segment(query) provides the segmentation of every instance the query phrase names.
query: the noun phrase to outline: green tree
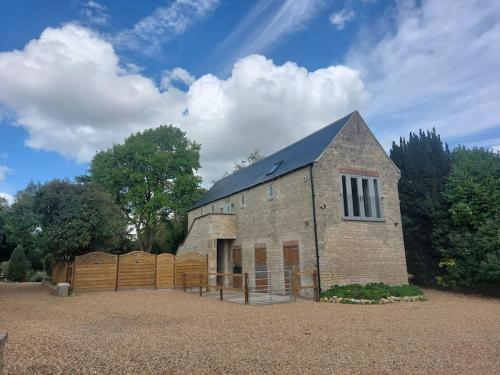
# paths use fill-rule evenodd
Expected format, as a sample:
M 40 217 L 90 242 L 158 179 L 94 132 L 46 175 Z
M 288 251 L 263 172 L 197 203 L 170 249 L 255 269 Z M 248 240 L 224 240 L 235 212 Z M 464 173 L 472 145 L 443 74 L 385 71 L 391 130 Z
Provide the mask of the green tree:
M 15 201 L 7 210 L 5 220 L 6 224 L 7 238 L 9 248 L 12 249 L 19 245 L 21 245 L 33 268 L 39 270 L 43 268 L 41 260 L 48 250 L 40 231 L 41 227 L 41 216 L 34 211 L 34 200 L 37 193 L 40 189 L 42 185 L 39 183 L 30 182 L 25 188 L 16 194 Z
M 120 209 L 115 203 L 111 195 L 106 192 L 98 185 L 91 183 L 72 183 L 68 181 L 54 180 L 41 187 L 36 196 L 34 206 L 36 213 L 41 216 L 41 232 L 52 254 L 55 261 L 71 260 L 74 256 L 97 250 L 113 251 L 122 248 L 127 239 L 127 224 L 124 216 Z
M 242 170 L 256 162 L 261 160 L 265 158 L 266 157 L 262 156 L 258 150 L 256 150 L 249 154 L 249 155 L 246 160 L 242 160 L 241 162 L 237 163 L 235 163 L 234 168 L 234 172 Z
M 18 281 L 16 282 L 26 281 L 29 267 L 29 262 L 25 255 L 24 251 L 21 245 L 18 245 L 14 250 L 11 255 L 7 272 L 7 279 L 11 281 Z
M 443 252 L 443 260 L 442 265 L 446 272 L 439 280 L 442 285 L 453 287 L 479 289 L 485 286 L 500 284 L 500 155 L 481 148 L 467 149 L 463 147 L 457 147 L 452 154 L 452 167 L 444 191 L 444 195 L 450 207 L 451 220 L 449 234 L 449 245 Z
M 161 225 L 170 221 L 182 221 L 186 214 L 188 209 L 199 197 L 201 191 L 199 186 L 202 179 L 194 174 L 199 167 L 199 154 L 200 146 L 187 138 L 184 132 L 174 126 L 162 126 L 129 136 L 122 144 L 117 144 L 105 151 L 96 154 L 91 163 L 90 174 L 89 178 L 103 186 L 107 191 L 111 193 L 126 215 L 130 224 L 134 227 L 140 247 L 145 251 L 150 252 L 157 238 Z
M 425 132 L 420 130 L 418 134 L 410 133 L 409 139 L 401 139 L 398 146 L 394 141 L 390 153 L 391 158 L 401 171 L 401 177 L 399 183 L 400 202 L 408 272 L 415 276 L 415 282 L 425 286 L 435 284 L 436 278 L 440 273 L 439 264 L 442 249 L 447 246 L 448 205 L 441 194 L 450 168 L 450 154 L 447 146 L 443 146 L 440 136 L 434 130 Z

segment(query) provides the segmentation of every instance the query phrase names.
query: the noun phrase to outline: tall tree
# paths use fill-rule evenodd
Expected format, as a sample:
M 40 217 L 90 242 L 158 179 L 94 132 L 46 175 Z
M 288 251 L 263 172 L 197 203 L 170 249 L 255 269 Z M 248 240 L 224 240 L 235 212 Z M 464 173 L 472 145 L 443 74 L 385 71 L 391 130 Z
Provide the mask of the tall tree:
M 424 285 L 431 285 L 436 283 L 436 278 L 440 272 L 439 265 L 441 250 L 446 247 L 447 239 L 447 231 L 448 209 L 447 204 L 442 195 L 442 191 L 450 168 L 450 155 L 447 145 L 443 146 L 440 137 L 433 128 L 432 132 L 420 130 L 418 134 L 410 133 L 408 140 L 401 138 L 398 146 L 394 141 L 390 153 L 391 158 L 402 172 L 399 184 L 400 201 L 408 271 L 415 276 L 415 282 Z
M 41 260 L 46 252 L 48 251 L 43 237 L 41 234 L 41 217 L 34 209 L 34 203 L 35 197 L 42 185 L 39 183 L 30 182 L 25 189 L 17 192 L 14 203 L 8 208 L 6 218 L 7 239 L 10 250 L 21 245 L 31 265 L 35 269 L 42 269 L 43 267 Z
M 480 289 L 485 286 L 496 285 L 497 292 L 500 285 L 500 155 L 480 148 L 469 150 L 463 147 L 457 147 L 452 154 L 452 168 L 446 184 L 444 194 L 450 206 L 451 220 L 449 234 L 449 245 L 443 252 L 444 259 L 442 265 L 447 273 L 440 279 L 441 284 L 452 287 Z
M 194 174 L 199 167 L 199 154 L 200 146 L 187 138 L 184 132 L 174 126 L 161 126 L 128 137 L 123 144 L 118 144 L 107 150 L 96 154 L 91 162 L 90 179 L 100 184 L 113 195 L 127 216 L 129 222 L 135 229 L 139 244 L 144 251 L 150 252 L 160 229 L 161 224 L 173 220 L 181 220 L 187 213 L 188 208 L 199 198 L 201 178 Z
M 81 183 L 75 184 L 68 181 L 53 180 L 41 188 L 37 193 L 34 204 L 35 212 L 41 216 L 41 232 L 56 261 L 71 260 L 74 256 L 97 250 L 118 250 L 126 243 L 127 229 L 127 224 L 124 216 L 120 209 L 115 203 L 111 195 L 106 192 L 98 185 L 91 183 Z
M 0 262 L 7 260 L 9 258 L 9 254 L 7 252 L 7 234 L 6 221 L 8 202 L 2 197 L 0 197 Z

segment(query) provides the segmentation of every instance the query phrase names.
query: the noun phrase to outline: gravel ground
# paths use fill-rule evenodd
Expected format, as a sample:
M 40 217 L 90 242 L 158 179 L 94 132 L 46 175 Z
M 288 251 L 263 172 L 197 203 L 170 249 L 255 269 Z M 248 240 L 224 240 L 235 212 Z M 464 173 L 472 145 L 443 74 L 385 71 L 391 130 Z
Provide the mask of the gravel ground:
M 0 284 L 0 331 L 9 331 L 9 340 L 6 351 L 8 374 L 104 374 L 209 373 L 352 373 L 373 374 L 400 373 L 467 374 L 500 374 L 500 300 L 482 298 L 425 290 L 428 301 L 385 305 L 344 305 L 304 301 L 295 303 L 267 306 L 247 306 L 203 298 L 182 291 L 150 290 L 87 293 L 67 298 L 57 298 L 38 284 Z

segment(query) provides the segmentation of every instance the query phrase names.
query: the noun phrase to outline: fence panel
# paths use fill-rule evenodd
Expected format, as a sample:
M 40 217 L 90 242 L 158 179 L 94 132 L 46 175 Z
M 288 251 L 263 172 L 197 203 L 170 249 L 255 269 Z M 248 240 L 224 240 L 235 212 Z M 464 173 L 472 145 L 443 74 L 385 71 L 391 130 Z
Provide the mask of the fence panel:
M 154 288 L 156 284 L 156 279 L 155 275 L 156 267 L 156 255 L 147 253 L 142 251 L 132 251 L 132 252 L 119 256 L 118 265 L 118 276 L 117 289 L 137 288 Z
M 75 258 L 74 267 L 73 283 L 72 287 L 74 291 L 89 290 L 114 290 L 116 285 L 117 256 L 103 252 L 92 252 Z
M 156 288 L 174 288 L 174 272 L 175 255 L 168 253 L 165 253 L 157 255 L 157 263 Z
M 182 286 L 184 281 L 186 287 L 199 286 L 200 282 L 200 274 L 207 275 L 207 260 L 206 256 L 196 253 L 188 253 L 183 255 L 175 257 L 175 286 L 178 287 Z M 183 277 L 185 278 L 183 281 Z
M 69 282 L 68 278 L 68 274 L 69 272 L 68 268 L 71 264 L 67 262 L 60 262 L 62 263 L 58 263 L 54 264 L 52 271 L 51 279 L 53 284 L 55 284 Z

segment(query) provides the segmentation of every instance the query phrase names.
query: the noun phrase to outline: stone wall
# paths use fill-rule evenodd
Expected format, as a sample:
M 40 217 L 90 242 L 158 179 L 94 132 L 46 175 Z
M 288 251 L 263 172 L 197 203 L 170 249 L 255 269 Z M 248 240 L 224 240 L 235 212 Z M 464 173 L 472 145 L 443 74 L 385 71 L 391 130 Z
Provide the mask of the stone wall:
M 355 115 L 344 128 L 313 168 L 315 186 L 320 260 L 321 285 L 324 290 L 333 284 L 364 283 L 380 281 L 390 284 L 407 284 L 407 275 L 397 183 L 399 178 L 399 172 L 359 115 Z M 341 173 L 347 173 L 378 177 L 383 217 L 383 221 L 361 221 L 347 220 L 343 218 L 343 206 Z
M 312 198 L 308 166 L 270 182 L 242 192 L 191 211 L 188 218 L 189 223 L 196 222 L 201 215 L 212 211 L 212 204 L 215 212 L 223 212 L 224 201 L 230 201 L 231 212 L 235 214 L 237 237 L 233 244 L 242 246 L 242 264 L 243 272 L 249 272 L 251 281 L 253 279 L 255 264 L 255 244 L 265 244 L 267 251 L 267 261 L 268 269 L 274 277 L 273 281 L 274 285 L 283 283 L 283 242 L 294 240 L 299 241 L 299 254 L 301 269 L 312 271 L 315 267 L 315 248 L 312 212 Z M 268 196 L 268 185 L 273 185 L 273 196 L 271 200 Z M 182 249 L 188 248 L 188 243 L 192 243 L 189 237 Z M 244 195 L 244 205 L 241 204 L 241 195 Z M 311 283 L 306 278 L 304 282 Z

